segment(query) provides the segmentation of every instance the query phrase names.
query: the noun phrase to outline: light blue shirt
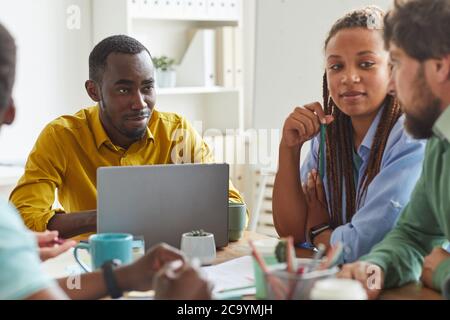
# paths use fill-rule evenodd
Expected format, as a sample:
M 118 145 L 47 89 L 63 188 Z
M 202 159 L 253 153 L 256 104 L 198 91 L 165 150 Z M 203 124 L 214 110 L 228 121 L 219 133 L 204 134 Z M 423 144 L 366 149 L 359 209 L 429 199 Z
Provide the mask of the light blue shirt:
M 368 187 L 366 196 L 350 221 L 346 221 L 345 190 L 343 194 L 343 218 L 344 224 L 333 230 L 331 238 L 331 245 L 341 241 L 346 248 L 341 262 L 346 263 L 356 261 L 359 257 L 368 253 L 373 246 L 382 240 L 387 233 L 393 228 L 403 207 L 408 203 L 413 189 L 421 173 L 426 141 L 422 140 L 416 140 L 407 134 L 403 126 L 404 117 L 402 115 L 393 127 L 387 141 L 378 175 L 374 178 Z M 362 164 L 359 170 L 358 186 L 357 191 L 361 186 L 363 176 L 368 164 L 372 144 L 382 113 L 383 108 L 381 108 L 357 151 L 362 160 Z M 317 169 L 317 162 L 320 136 L 316 136 L 311 142 L 311 149 L 302 166 L 300 172 L 302 182 L 306 181 L 307 174 L 313 169 Z M 328 181 L 326 172 L 323 180 L 328 201 Z
M 18 214 L 12 207 L 2 200 L 0 200 L 0 300 L 23 299 L 51 286 L 57 284 L 42 272 L 36 241 L 31 232 L 27 230 Z

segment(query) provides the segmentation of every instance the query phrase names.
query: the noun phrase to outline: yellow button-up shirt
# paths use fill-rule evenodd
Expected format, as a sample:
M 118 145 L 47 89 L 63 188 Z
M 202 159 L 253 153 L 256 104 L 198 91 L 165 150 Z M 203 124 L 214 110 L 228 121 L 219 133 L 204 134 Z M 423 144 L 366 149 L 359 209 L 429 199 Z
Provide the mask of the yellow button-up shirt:
M 27 161 L 24 174 L 11 194 L 10 200 L 20 212 L 27 226 L 34 231 L 44 231 L 47 227 L 48 222 L 56 212 L 73 212 L 96 209 L 97 200 L 96 181 L 96 172 L 98 167 L 185 163 L 210 163 L 214 161 L 210 149 L 193 127 L 182 117 L 176 114 L 154 110 L 144 137 L 125 149 L 113 144 L 106 133 L 100 121 L 98 106 L 81 110 L 72 116 L 62 116 L 48 124 L 41 133 L 31 152 Z M 229 199 L 234 202 L 244 202 L 230 180 Z M 55 189 L 58 193 L 58 200 L 65 210 L 52 208 L 55 201 Z

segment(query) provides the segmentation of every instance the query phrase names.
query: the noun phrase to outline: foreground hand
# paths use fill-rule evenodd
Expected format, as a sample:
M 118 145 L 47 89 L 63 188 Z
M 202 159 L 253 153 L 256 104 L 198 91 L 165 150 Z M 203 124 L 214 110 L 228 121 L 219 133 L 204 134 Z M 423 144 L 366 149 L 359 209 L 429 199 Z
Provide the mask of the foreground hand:
M 133 263 L 118 270 L 117 270 L 121 288 L 125 291 L 135 290 L 136 291 L 147 291 L 153 289 L 153 279 L 155 274 L 163 268 L 166 264 L 180 259 L 182 266 L 185 262 L 185 258 L 182 252 L 166 244 L 160 244 L 153 247 L 142 257 Z
M 375 299 L 378 297 L 384 285 L 384 273 L 382 269 L 377 265 L 365 262 L 356 262 L 349 264 L 345 264 L 342 269 L 337 275 L 338 278 L 342 278 L 353 279 L 359 281 L 363 286 L 366 291 L 367 295 L 370 300 Z
M 308 175 L 307 182 L 303 186 L 303 192 L 304 192 L 308 208 L 308 214 L 306 228 L 306 233 L 308 234 L 311 228 L 323 223 L 330 223 L 327 202 L 322 181 L 319 175 L 314 168 Z
M 422 283 L 429 288 L 433 288 L 433 275 L 439 265 L 445 260 L 450 259 L 450 253 L 439 247 L 440 248 L 434 248 L 430 254 L 430 255 L 426 256 L 424 260 L 422 273 L 421 278 Z
M 166 300 L 170 299 L 173 300 L 204 300 L 211 299 L 212 286 L 208 281 L 201 276 L 197 270 L 188 264 L 185 264 L 182 268 L 177 270 L 177 266 L 176 263 L 168 265 L 155 275 L 154 285 L 155 291 L 155 299 Z
M 76 241 L 70 240 L 63 241 L 62 243 L 59 243 L 58 236 L 58 231 L 47 231 L 43 232 L 34 232 L 38 244 L 39 250 L 39 254 L 41 261 L 45 261 L 51 258 L 53 258 L 65 252 L 76 245 Z

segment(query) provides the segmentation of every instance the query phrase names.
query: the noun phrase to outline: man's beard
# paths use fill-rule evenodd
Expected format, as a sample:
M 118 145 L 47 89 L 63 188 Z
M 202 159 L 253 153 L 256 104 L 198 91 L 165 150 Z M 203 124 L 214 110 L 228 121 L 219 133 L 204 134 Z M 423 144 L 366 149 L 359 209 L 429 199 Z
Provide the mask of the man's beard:
M 125 127 L 121 126 L 115 124 L 110 114 L 109 115 L 109 110 L 103 100 L 100 102 L 100 106 L 104 109 L 103 112 L 108 122 L 118 131 L 123 135 L 132 140 L 138 140 L 143 137 L 147 129 L 147 126 L 144 127 L 140 129 L 131 130 L 127 130 Z M 149 120 L 147 121 L 147 125 L 152 113 L 150 109 L 145 109 L 147 110 L 140 111 L 135 113 L 131 115 L 127 115 L 127 117 L 142 117 L 146 116 Z
M 413 101 L 414 105 L 407 108 L 417 111 L 417 114 L 405 113 L 405 120 L 404 124 L 407 131 L 416 139 L 427 139 L 433 136 L 432 128 L 439 117 L 442 111 L 441 112 L 442 101 L 432 93 L 432 92 L 426 81 L 425 76 L 424 67 L 422 64 L 417 73 L 417 76 L 414 87 L 415 92 Z

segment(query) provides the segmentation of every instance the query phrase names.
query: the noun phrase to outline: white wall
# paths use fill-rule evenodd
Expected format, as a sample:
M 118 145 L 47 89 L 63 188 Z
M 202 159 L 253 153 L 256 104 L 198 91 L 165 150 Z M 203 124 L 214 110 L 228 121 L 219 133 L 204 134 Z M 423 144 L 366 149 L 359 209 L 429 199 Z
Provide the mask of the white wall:
M 73 113 L 82 107 L 91 104 L 90 100 L 84 90 L 84 82 L 88 76 L 88 56 L 91 49 L 91 5 L 90 0 L 0 0 L 0 22 L 8 28 L 16 39 L 18 50 L 18 62 L 16 83 L 14 93 L 17 109 L 17 115 L 15 123 L 11 126 L 3 126 L 0 138 L 1 147 L 0 162 L 8 162 L 14 160 L 24 161 L 45 124 L 60 115 Z M 68 29 L 67 20 L 75 16 L 66 12 L 71 5 L 76 5 L 80 10 L 80 29 Z
M 327 33 L 335 21 L 344 14 L 352 9 L 360 8 L 369 4 L 375 4 L 384 9 L 390 8 L 393 0 L 317 0 L 313 1 L 293 0 L 257 0 L 255 91 L 253 116 L 254 120 L 253 125 L 257 128 L 281 128 L 285 119 L 295 106 L 322 100 L 322 79 L 324 67 L 323 52 L 323 46 Z

